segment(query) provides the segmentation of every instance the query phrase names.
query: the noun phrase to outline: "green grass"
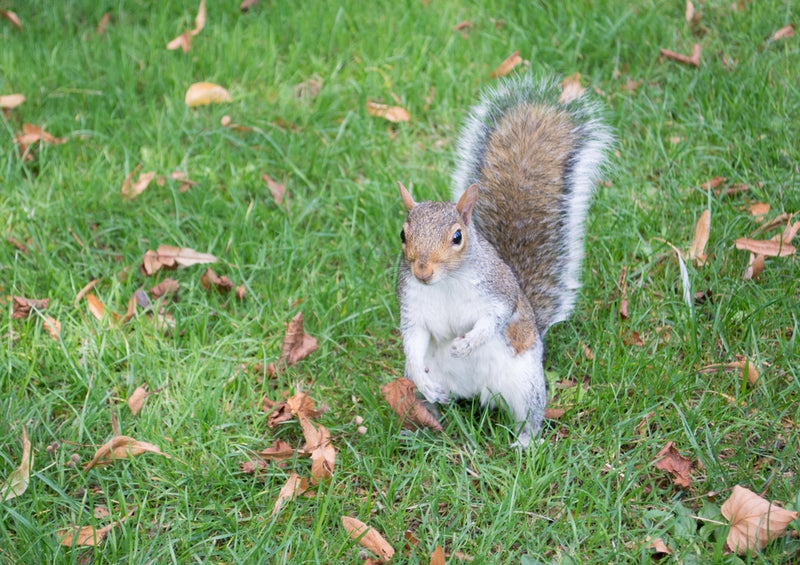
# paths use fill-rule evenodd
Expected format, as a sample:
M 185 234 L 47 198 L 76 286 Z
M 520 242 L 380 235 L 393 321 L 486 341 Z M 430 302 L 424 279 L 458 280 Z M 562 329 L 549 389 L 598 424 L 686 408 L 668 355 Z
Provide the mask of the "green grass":
M 255 563 L 356 563 L 361 549 L 342 531 L 340 516 L 351 515 L 377 528 L 401 553 L 396 562 L 425 564 L 436 545 L 473 555 L 476 563 L 650 563 L 646 537 L 662 537 L 680 563 L 794 563 L 800 555 L 797 535 L 774 541 L 758 556 L 741 560 L 724 551 L 726 528 L 690 516 L 713 517 L 736 483 L 797 509 L 800 436 L 800 301 L 797 258 L 770 259 L 760 281 L 742 281 L 748 257 L 732 244 L 758 227 L 745 208 L 753 200 L 771 204 L 770 216 L 800 211 L 800 44 L 797 37 L 771 42 L 773 32 L 799 18 L 789 0 L 750 2 L 733 12 L 730 0 L 702 2 L 699 30 L 683 22 L 683 3 L 641 2 L 312 2 L 300 6 L 263 1 L 243 15 L 235 2 L 209 3 L 207 24 L 188 54 L 165 50 L 166 42 L 193 26 L 197 2 L 35 2 L 0 2 L 24 22 L 21 33 L 0 19 L 0 94 L 24 93 L 28 100 L 0 121 L 0 298 L 0 478 L 19 465 L 21 429 L 26 426 L 36 459 L 30 486 L 23 496 L 0 504 L 0 562 Z M 494 68 L 517 49 L 537 73 L 581 74 L 584 83 L 599 91 L 618 136 L 615 158 L 591 210 L 582 294 L 573 317 L 548 335 L 552 379 L 578 381 L 583 389 L 554 390 L 554 404 L 574 404 L 563 417 L 546 424 L 543 444 L 522 453 L 509 449 L 508 419 L 467 402 L 444 408 L 445 433 L 402 434 L 378 389 L 403 373 L 394 282 L 402 210 L 394 183 L 401 179 L 423 198 L 446 198 L 457 128 Z M 302 445 L 296 423 L 269 430 L 260 402 L 300 388 L 330 408 L 318 421 L 331 430 L 338 453 L 333 480 L 269 516 L 291 470 L 307 476 L 309 463 L 301 459 L 252 477 L 238 466 L 277 438 Z M 90 279 L 101 279 L 94 291 L 109 309 L 122 313 L 136 288 L 149 288 L 168 276 L 182 284 L 177 301 L 166 305 L 177 324 L 167 335 L 142 314 L 120 330 L 109 318 L 98 322 L 74 296 Z M 137 271 L 144 252 L 161 244 L 185 246 L 220 257 L 215 270 L 248 288 L 243 302 L 203 290 L 199 266 L 146 278 Z M 300 310 L 321 349 L 274 380 L 237 369 L 274 361 L 280 351 L 284 324 Z M 711 210 L 710 263 L 688 269 L 694 290 L 710 290 L 713 299 L 689 308 L 683 303 L 679 267 L 669 244 L 687 250 L 698 216 Z M 147 454 L 86 472 L 69 464 L 74 454 L 84 463 L 112 436 L 112 415 L 123 433 L 159 445 L 172 459 Z M 105 526 L 91 515 L 102 504 L 117 518 L 134 513 L 97 548 L 61 548 L 55 532 L 71 524 Z M 186 193 L 172 180 L 123 202 L 119 187 L 137 164 L 165 175 L 179 168 L 199 183 Z M 682 492 L 650 463 L 667 440 L 697 463 L 692 488 Z M 46 313 L 62 322 L 61 341 L 49 337 L 38 316 L 12 321 L 11 295 L 52 299 Z M 228 86 L 235 102 L 188 110 L 182 99 L 188 85 L 201 80 Z M 67 143 L 37 147 L 33 161 L 23 163 L 12 140 L 25 122 L 40 125 Z M 704 365 L 733 362 L 739 353 L 757 362 L 762 378 L 751 388 L 734 372 L 700 373 Z M 394 104 L 393 95 L 412 113 L 411 122 L 393 126 L 366 114 L 367 99 Z M 716 175 L 751 187 L 745 194 L 719 198 L 699 186 Z M 699 70 L 659 59 L 660 47 L 688 54 L 697 41 L 704 49 Z M 160 391 L 132 418 L 124 401 L 142 382 Z M 295 99 L 293 86 L 316 75 L 324 84 L 317 98 Z M 278 207 L 261 179 L 263 173 L 287 183 L 287 202 Z M 620 320 L 617 279 L 625 265 L 631 317 Z M 219 125 L 223 114 L 252 129 L 242 133 Z M 113 16 L 104 36 L 93 29 L 106 11 Z M 406 530 L 421 542 L 416 550 L 403 549 Z M 463 19 L 473 22 L 465 37 L 451 28 Z M 631 331 L 639 332 L 645 346 L 628 345 Z M 356 433 L 355 415 L 364 417 L 367 434 Z M 642 84 L 632 91 L 623 88 L 629 78 Z M 24 241 L 28 254 L 6 241 Z

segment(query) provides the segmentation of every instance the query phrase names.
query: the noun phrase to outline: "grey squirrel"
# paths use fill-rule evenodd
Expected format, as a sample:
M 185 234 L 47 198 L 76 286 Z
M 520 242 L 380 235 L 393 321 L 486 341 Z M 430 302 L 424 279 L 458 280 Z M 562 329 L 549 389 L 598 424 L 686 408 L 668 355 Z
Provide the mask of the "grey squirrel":
M 518 426 L 516 445 L 525 447 L 540 433 L 547 398 L 547 386 L 544 371 L 544 336 L 551 325 L 567 318 L 573 307 L 579 283 L 586 215 L 593 190 L 613 138 L 610 129 L 599 119 L 596 105 L 584 95 L 565 103 L 559 101 L 560 88 L 554 79 L 537 82 L 528 75 L 502 81 L 498 87 L 487 91 L 471 112 L 459 136 L 453 183 L 454 202 L 415 202 L 406 187 L 398 183 L 407 216 L 401 232 L 402 249 L 397 286 L 406 374 L 429 403 L 445 403 L 454 398 L 479 397 L 482 404 L 505 406 Z

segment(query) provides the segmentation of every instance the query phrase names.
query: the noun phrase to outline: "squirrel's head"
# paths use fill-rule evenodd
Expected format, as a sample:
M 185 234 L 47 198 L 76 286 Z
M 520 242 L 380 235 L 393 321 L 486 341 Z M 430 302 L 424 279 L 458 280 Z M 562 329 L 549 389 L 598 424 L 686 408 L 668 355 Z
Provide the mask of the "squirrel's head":
M 403 256 L 415 278 L 423 284 L 434 284 L 459 267 L 470 245 L 470 228 L 472 221 L 472 213 L 478 194 L 477 185 L 472 185 L 466 190 L 457 203 L 447 202 L 429 202 L 416 203 L 406 188 L 398 182 L 401 198 L 408 213 L 400 234 Z

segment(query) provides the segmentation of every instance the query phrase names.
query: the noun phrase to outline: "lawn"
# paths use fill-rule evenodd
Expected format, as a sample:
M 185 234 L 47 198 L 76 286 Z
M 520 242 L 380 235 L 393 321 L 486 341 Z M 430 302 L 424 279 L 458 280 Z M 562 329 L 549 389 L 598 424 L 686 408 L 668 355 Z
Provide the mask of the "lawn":
M 725 546 L 730 524 L 720 509 L 738 484 L 792 511 L 800 509 L 800 265 L 796 255 L 767 258 L 761 275 L 745 278 L 751 254 L 735 245 L 740 238 L 768 240 L 799 219 L 800 203 L 800 38 L 784 30 L 798 21 L 798 7 L 791 0 L 705 0 L 687 23 L 685 3 L 652 1 L 489 2 L 419 1 L 257 3 L 243 13 L 237 1 L 208 3 L 206 21 L 186 52 L 166 44 L 194 27 L 199 1 L 0 1 L 22 24 L 0 18 L 0 95 L 24 94 L 24 104 L 1 111 L 0 180 L 0 485 L 21 465 L 24 430 L 31 443 L 32 463 L 26 492 L 0 502 L 0 563 L 363 563 L 370 554 L 345 532 L 341 516 L 357 518 L 379 531 L 397 552 L 393 562 L 427 564 L 438 545 L 453 563 L 693 563 L 796 563 L 800 558 L 797 519 L 756 554 L 738 555 Z M 516 50 L 524 61 L 514 72 L 564 77 L 579 73 L 582 85 L 601 102 L 618 141 L 590 210 L 581 294 L 572 317 L 548 334 L 551 406 L 563 410 L 545 423 L 542 442 L 525 451 L 511 450 L 512 424 L 505 415 L 468 402 L 442 407 L 444 431 L 403 431 L 380 390 L 403 373 L 394 285 L 403 212 L 395 181 L 411 186 L 418 199 L 447 198 L 457 130 L 494 70 Z M 289 477 L 311 478 L 312 462 L 297 454 L 258 466 L 258 453 L 282 439 L 294 450 L 305 444 L 297 417 L 271 426 L 264 401 L 283 402 L 302 391 L 323 411 L 310 421 L 330 433 L 336 456 L 332 476 L 274 508 Z M 143 257 L 163 245 L 213 255 L 218 262 L 144 274 Z M 294 365 L 279 361 L 286 325 L 299 312 L 319 348 Z M 159 449 L 86 469 L 98 449 L 119 434 Z M 226 87 L 232 101 L 188 108 L 183 95 L 198 81 Z M 711 220 L 705 262 L 687 255 L 704 211 Z M 368 101 L 403 108 L 411 119 L 393 123 L 368 111 Z M 42 127 L 61 142 L 14 143 L 26 124 Z M 665 471 L 654 464 L 671 441 L 684 471 Z M 209 266 L 238 290 L 205 286 L 202 277 Z M 151 392 L 137 414 L 126 402 L 144 384 Z M 22 317 L 15 297 L 50 300 Z M 687 56 L 700 47 L 699 66 L 672 59 L 662 48 Z M 98 535 L 93 547 L 70 535 L 76 525 Z M 180 288 L 159 298 L 150 290 L 171 278 Z M 143 172 L 155 177 L 139 195 L 129 193 Z M 278 203 L 264 175 L 287 191 Z

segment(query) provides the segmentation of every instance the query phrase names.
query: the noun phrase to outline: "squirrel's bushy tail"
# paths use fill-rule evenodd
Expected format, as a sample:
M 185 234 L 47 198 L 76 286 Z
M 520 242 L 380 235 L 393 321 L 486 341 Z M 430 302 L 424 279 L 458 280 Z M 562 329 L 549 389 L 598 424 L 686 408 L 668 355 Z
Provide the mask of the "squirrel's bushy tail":
M 473 215 L 477 228 L 495 248 L 501 257 L 512 269 L 535 311 L 537 329 L 543 334 L 549 326 L 566 318 L 572 310 L 578 288 L 586 219 L 590 198 L 613 137 L 608 127 L 599 120 L 597 107 L 585 96 L 566 103 L 559 102 L 560 89 L 554 79 L 538 82 L 528 75 L 503 81 L 497 88 L 489 90 L 471 111 L 458 141 L 458 156 L 453 177 L 453 192 L 456 199 L 474 182 L 479 185 L 479 196 Z

